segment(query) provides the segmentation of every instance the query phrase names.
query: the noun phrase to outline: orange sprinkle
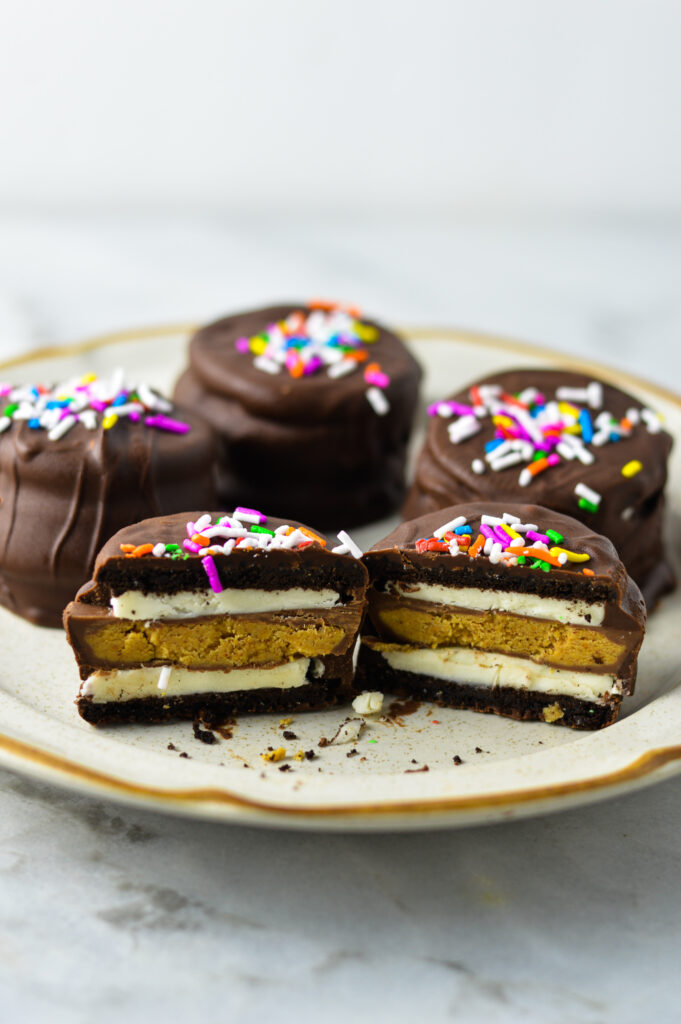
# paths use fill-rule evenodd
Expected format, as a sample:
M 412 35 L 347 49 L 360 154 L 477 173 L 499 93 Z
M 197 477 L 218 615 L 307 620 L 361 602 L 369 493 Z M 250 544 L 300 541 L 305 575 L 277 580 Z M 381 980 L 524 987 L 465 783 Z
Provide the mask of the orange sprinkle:
M 339 303 L 334 301 L 321 299 L 313 299 L 308 304 L 308 308 L 312 310 L 319 310 L 329 312 L 333 311 L 339 308 Z
M 211 545 L 210 539 L 200 534 L 196 533 L 192 536 L 191 541 L 203 547 Z
M 530 407 L 527 404 L 520 401 L 512 395 L 505 392 L 502 392 L 499 396 L 500 399 L 508 404 L 517 406 L 526 410 Z
M 362 349 L 357 349 L 350 352 L 344 353 L 344 359 L 353 360 L 357 362 L 363 362 L 368 358 L 368 354 L 366 350 Z
M 632 423 L 626 416 L 620 422 L 620 427 L 626 430 L 632 430 L 634 425 Z
M 550 554 L 550 552 L 541 548 L 526 547 L 522 548 L 513 548 L 514 553 L 529 557 L 538 559 L 544 562 L 557 567 L 562 567 L 560 562 L 556 556 Z
M 583 568 L 582 571 L 583 574 L 589 576 L 594 576 L 594 571 L 590 569 L 586 568 Z
M 127 543 L 129 544 L 120 544 L 120 548 L 122 552 L 127 553 L 132 553 L 135 549 L 135 545 Z
M 142 544 L 135 547 L 134 548 L 129 557 L 140 557 L 152 553 L 154 545 L 150 543 Z
M 302 376 L 304 372 L 304 366 L 303 361 L 299 359 L 292 365 L 288 369 L 289 374 L 294 378 L 298 378 Z
M 381 368 L 379 363 L 373 362 L 365 366 L 365 373 L 377 373 L 381 372 Z
M 478 553 L 484 546 L 486 538 L 480 532 L 474 543 L 469 547 L 468 552 L 469 557 L 475 557 Z
M 325 548 L 327 545 L 327 541 L 307 528 L 305 527 L 300 527 L 300 532 L 311 538 L 311 540 L 316 542 Z
M 529 473 L 533 477 L 549 467 L 548 458 L 543 458 L 529 464 L 526 468 Z

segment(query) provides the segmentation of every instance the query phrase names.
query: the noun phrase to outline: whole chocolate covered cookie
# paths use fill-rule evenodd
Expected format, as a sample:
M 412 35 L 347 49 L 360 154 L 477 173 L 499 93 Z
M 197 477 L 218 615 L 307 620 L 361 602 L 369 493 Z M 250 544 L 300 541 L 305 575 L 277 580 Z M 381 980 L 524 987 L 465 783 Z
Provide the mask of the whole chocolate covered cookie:
M 623 696 L 633 693 L 638 652 L 643 638 L 646 613 L 641 593 L 626 572 L 611 542 L 574 519 L 542 507 L 489 501 L 460 504 L 405 522 L 363 556 L 369 572 L 368 621 L 359 659 L 357 686 L 381 689 L 450 706 L 588 729 L 600 728 L 616 719 Z
M 54 387 L 2 385 L 0 395 L 0 604 L 40 625 L 60 627 L 64 607 L 91 574 L 96 553 L 104 541 L 120 528 L 149 515 L 181 511 L 198 494 L 207 505 L 215 502 L 213 479 L 215 443 L 211 428 L 195 415 L 177 407 L 144 384 L 128 385 L 120 372 L 105 380 L 92 375 L 67 381 Z
M 663 538 L 664 494 L 672 437 L 662 429 L 658 414 L 618 388 L 579 373 L 546 369 L 519 369 L 491 375 L 430 408 L 431 418 L 426 441 L 418 460 L 414 483 L 403 512 L 407 520 L 457 502 L 487 500 L 530 501 L 582 520 L 590 529 L 611 539 L 632 578 L 639 584 L 650 609 L 661 595 L 674 588 L 674 575 L 665 554 Z
M 240 501 L 256 507 L 268 507 L 281 516 L 307 517 L 322 527 L 355 525 L 377 519 L 400 506 L 405 490 L 405 458 L 421 377 L 419 365 L 395 333 L 347 308 L 327 303 L 281 305 L 227 317 L 200 329 L 191 341 L 188 367 L 174 391 L 178 401 L 201 412 L 214 427 L 221 441 L 217 482 L 220 499 L 228 505 Z

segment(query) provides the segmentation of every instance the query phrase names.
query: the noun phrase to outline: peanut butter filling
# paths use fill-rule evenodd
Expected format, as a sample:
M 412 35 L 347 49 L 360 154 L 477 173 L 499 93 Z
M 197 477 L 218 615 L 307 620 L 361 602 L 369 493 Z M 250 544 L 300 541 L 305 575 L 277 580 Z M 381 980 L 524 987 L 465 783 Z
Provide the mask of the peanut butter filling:
M 627 647 L 617 631 L 608 632 L 603 629 L 563 624 L 556 621 L 522 617 L 505 612 L 490 611 L 470 613 L 447 610 L 440 606 L 418 609 L 413 601 L 403 607 L 396 602 L 391 606 L 374 607 L 371 614 L 383 637 L 422 647 L 462 647 L 508 654 L 567 667 L 592 668 L 617 668 L 627 655 Z
M 263 618 L 215 616 L 201 619 L 151 622 L 110 618 L 83 623 L 79 640 L 82 660 L 94 665 L 119 667 L 159 661 L 195 668 L 223 667 L 228 668 L 287 661 L 300 657 L 309 658 L 342 652 L 348 646 L 348 637 L 345 629 L 320 617 L 304 616 L 297 620 Z

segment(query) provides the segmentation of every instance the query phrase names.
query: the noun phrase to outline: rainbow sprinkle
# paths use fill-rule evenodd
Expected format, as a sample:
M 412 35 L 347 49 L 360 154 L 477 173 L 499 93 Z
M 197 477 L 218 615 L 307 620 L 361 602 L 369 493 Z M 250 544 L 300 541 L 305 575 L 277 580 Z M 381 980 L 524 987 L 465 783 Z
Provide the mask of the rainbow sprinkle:
M 358 371 L 363 365 L 363 377 L 367 384 L 366 397 L 377 415 L 385 415 L 391 408 L 385 393 L 390 384 L 390 378 L 376 361 L 369 362 L 370 345 L 377 341 L 379 334 L 378 328 L 359 319 L 359 312 L 356 308 L 319 300 L 311 302 L 305 310 L 294 310 L 283 320 L 269 325 L 257 335 L 238 338 L 234 344 L 238 352 L 252 355 L 254 366 L 262 372 L 276 375 L 286 370 L 292 378 L 300 378 L 325 372 L 328 377 L 339 378 Z
M 26 421 L 30 429 L 47 431 L 49 440 L 56 441 L 65 436 L 78 422 L 88 430 L 96 430 L 100 422 L 103 430 L 112 429 L 121 420 L 127 418 L 134 422 L 142 421 L 147 427 L 177 434 L 187 434 L 191 429 L 189 424 L 165 415 L 173 409 L 172 403 L 161 396 L 146 383 L 126 385 L 124 371 L 119 368 L 109 378 L 99 378 L 94 373 L 72 378 L 54 386 L 0 384 L 0 398 L 7 402 L 0 411 L 0 433 L 10 428 L 13 422 Z
M 447 426 L 450 442 L 459 444 L 480 433 L 483 419 L 491 418 L 495 429 L 494 436 L 485 446 L 484 458 L 475 458 L 471 464 L 472 471 L 479 476 L 489 470 L 497 472 L 517 466 L 520 470 L 518 481 L 520 487 L 528 487 L 534 478 L 565 461 L 578 461 L 587 467 L 595 462 L 592 449 L 629 437 L 638 424 L 642 424 L 653 434 L 661 429 L 659 417 L 653 410 L 630 408 L 620 420 L 603 408 L 603 386 L 592 380 L 586 387 L 558 387 L 554 399 L 548 400 L 537 388 L 529 386 L 515 396 L 504 392 L 499 385 L 474 385 L 469 392 L 470 404 L 453 401 L 441 401 L 429 406 L 428 414 L 451 420 Z M 590 512 L 598 512 L 601 496 L 580 483 L 574 488 L 578 506 Z M 623 476 L 631 478 L 644 467 L 635 459 L 622 467 Z
M 273 529 L 266 528 L 267 517 L 259 511 L 244 507 L 237 507 L 234 512 L 218 515 L 214 524 L 212 514 L 206 513 L 195 522 L 189 521 L 186 525 L 187 536 L 181 544 L 175 543 L 120 544 L 121 552 L 128 558 L 137 558 L 151 555 L 157 558 L 187 559 L 192 555 L 199 555 L 209 583 L 214 593 L 220 593 L 224 589 L 220 581 L 217 567 L 213 555 L 229 555 L 236 550 L 268 550 L 285 549 L 301 551 L 315 544 L 326 548 L 327 540 L 306 527 L 294 527 L 285 523 Z M 347 533 L 341 531 L 338 535 L 341 544 L 331 549 L 331 553 L 342 555 L 349 554 L 358 559 L 362 557 L 362 551 Z
M 461 554 L 472 558 L 487 557 L 491 563 L 509 566 L 519 565 L 548 572 L 553 568 L 561 568 L 570 563 L 580 563 L 591 560 L 587 553 L 575 552 L 560 546 L 565 538 L 552 528 L 541 533 L 537 524 L 523 523 L 515 514 L 503 513 L 502 517 L 483 515 L 480 522 L 479 532 L 475 539 L 465 516 L 460 516 L 436 529 L 431 538 L 420 538 L 415 541 L 416 550 L 421 554 L 428 552 L 444 553 L 454 556 Z

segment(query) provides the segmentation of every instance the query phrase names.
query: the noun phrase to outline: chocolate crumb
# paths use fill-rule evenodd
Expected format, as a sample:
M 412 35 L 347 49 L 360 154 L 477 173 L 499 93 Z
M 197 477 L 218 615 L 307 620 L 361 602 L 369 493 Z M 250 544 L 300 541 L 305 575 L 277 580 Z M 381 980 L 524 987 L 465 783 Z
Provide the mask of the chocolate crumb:
M 304 755 L 306 760 L 311 761 L 317 758 L 317 755 L 313 749 L 305 751 Z
M 212 745 L 218 742 L 217 738 L 214 733 L 201 728 L 199 720 L 195 720 L 192 724 L 193 732 L 194 737 L 201 742 L 208 745 Z
M 289 764 L 279 765 L 279 771 L 284 772 L 292 771 L 292 769 L 290 765 Z
M 294 740 L 298 738 L 294 732 L 290 730 L 283 730 L 283 738 L 287 740 Z
M 321 737 L 318 743 L 319 748 L 323 748 L 329 745 L 329 740 L 325 737 Z
M 416 764 L 418 763 L 416 759 L 412 758 L 411 761 L 412 764 Z
M 360 759 L 360 761 L 367 761 L 366 756 L 362 756 Z
M 349 758 L 358 755 L 359 751 L 355 748 L 354 748 L 347 752 L 346 757 Z
M 478 746 L 476 746 L 475 749 L 475 753 L 481 753 L 484 751 Z
M 453 760 L 454 764 L 458 766 L 464 763 L 462 759 L 459 755 L 454 755 Z
M 175 745 L 171 742 L 169 742 L 167 746 L 167 749 L 171 751 L 176 751 L 177 749 Z
M 180 758 L 190 759 L 190 755 L 189 754 L 185 752 L 182 752 L 179 754 Z

